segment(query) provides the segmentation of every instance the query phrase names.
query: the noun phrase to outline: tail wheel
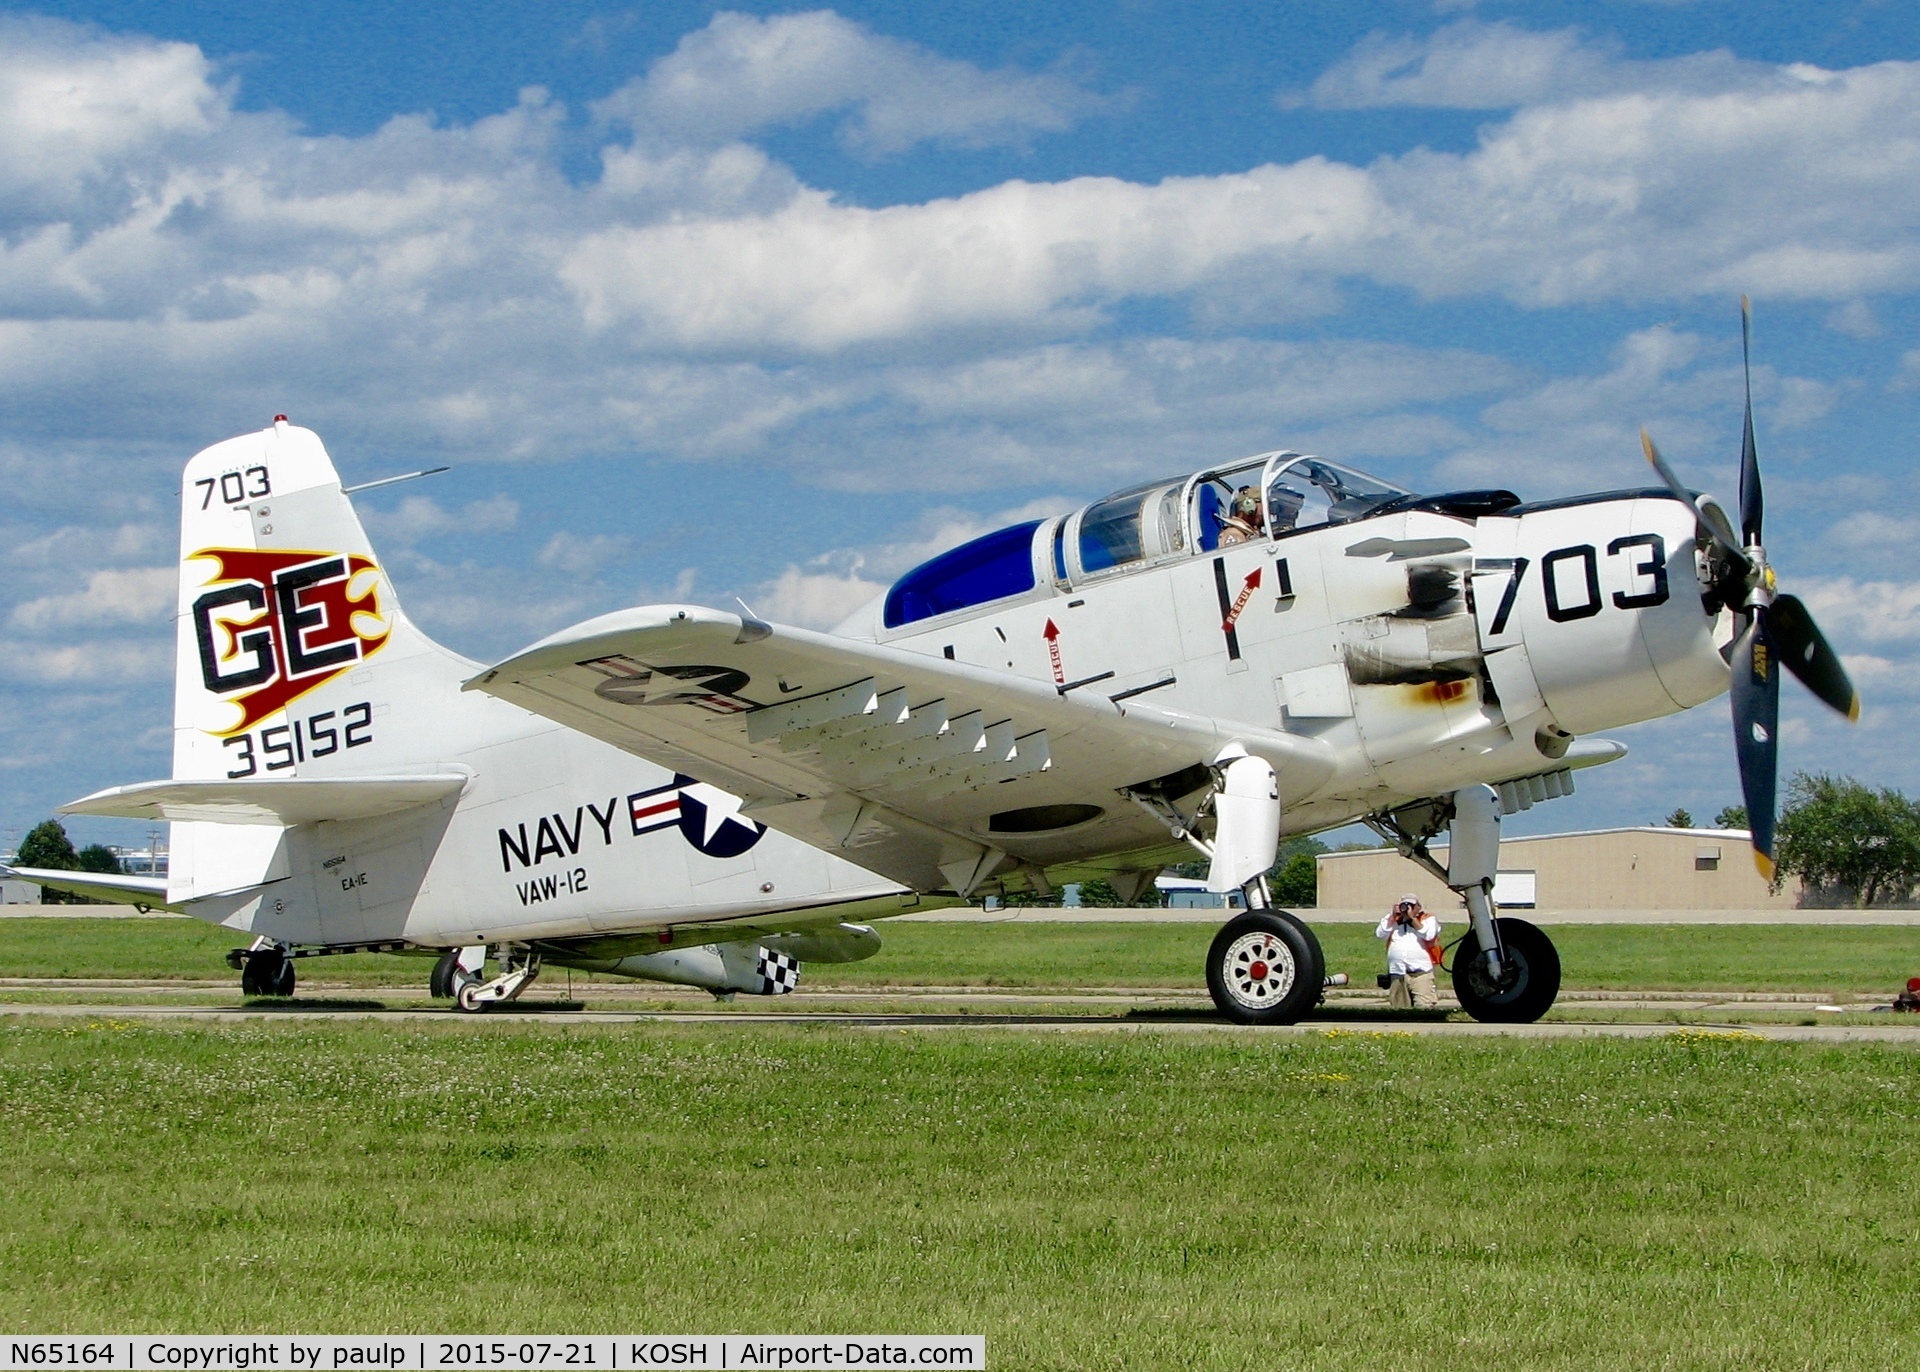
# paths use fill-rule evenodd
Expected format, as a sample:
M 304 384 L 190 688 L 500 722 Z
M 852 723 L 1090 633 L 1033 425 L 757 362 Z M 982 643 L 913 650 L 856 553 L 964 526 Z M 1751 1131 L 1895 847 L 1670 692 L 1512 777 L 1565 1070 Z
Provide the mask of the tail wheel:
M 1215 1005 L 1223 1016 L 1238 1023 L 1254 1025 L 1285 1025 L 1295 1023 L 1319 1002 L 1324 982 L 1324 958 L 1316 937 L 1301 921 L 1283 912 L 1257 909 L 1243 914 L 1224 925 L 1211 944 L 1207 962 L 1207 982 Z
M 1476 1020 L 1493 1023 L 1530 1023 L 1538 1020 L 1552 1007 L 1560 987 L 1561 969 L 1557 951 L 1548 936 L 1534 924 L 1515 918 L 1501 918 L 1496 921 L 1504 954 L 1505 969 L 1500 979 L 1493 978 L 1486 967 L 1477 937 L 1471 930 L 1452 950 L 1453 987 L 1463 1009 Z

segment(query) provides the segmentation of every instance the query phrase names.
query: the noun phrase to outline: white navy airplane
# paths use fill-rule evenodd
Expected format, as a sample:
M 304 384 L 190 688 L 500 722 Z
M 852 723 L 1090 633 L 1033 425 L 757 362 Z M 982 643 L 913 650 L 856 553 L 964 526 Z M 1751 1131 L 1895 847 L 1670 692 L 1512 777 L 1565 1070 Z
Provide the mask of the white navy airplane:
M 1245 898 L 1208 951 L 1206 978 L 1219 1011 L 1240 1023 L 1293 1023 L 1322 997 L 1325 963 L 1311 929 L 1272 904 L 1265 880 L 1281 838 L 1363 820 L 1460 893 L 1470 926 L 1451 958 L 1460 1003 L 1480 1020 L 1536 1020 L 1557 996 L 1559 959 L 1544 932 L 1491 906 L 1501 816 L 1573 790 L 1573 772 L 1625 754 L 1595 733 L 1682 710 L 1729 691 L 1757 861 L 1771 871 L 1779 663 L 1851 718 L 1859 702 L 1838 660 L 1797 598 L 1778 594 L 1761 539 L 1762 499 L 1748 400 L 1737 529 L 1717 501 L 1689 492 L 1646 440 L 1664 486 L 1526 504 L 1503 489 L 1419 495 L 1318 457 L 1281 450 L 1122 490 L 1064 517 L 1006 527 L 931 559 L 830 634 L 687 604 L 638 607 L 586 621 L 484 670 L 431 643 L 406 620 L 318 437 L 283 422 L 201 452 L 185 470 L 173 778 L 97 793 L 65 811 L 173 821 L 166 881 L 20 871 L 49 885 L 181 910 L 252 936 L 235 954 L 247 991 L 286 994 L 298 956 L 369 949 L 439 953 L 432 988 L 472 1011 L 515 997 L 546 963 L 767 995 L 792 989 L 803 960 L 852 961 L 879 948 L 867 919 L 1104 878 L 1129 900 L 1194 850 L 1209 859 L 1208 889 Z M 1444 865 L 1427 847 L 1447 833 Z

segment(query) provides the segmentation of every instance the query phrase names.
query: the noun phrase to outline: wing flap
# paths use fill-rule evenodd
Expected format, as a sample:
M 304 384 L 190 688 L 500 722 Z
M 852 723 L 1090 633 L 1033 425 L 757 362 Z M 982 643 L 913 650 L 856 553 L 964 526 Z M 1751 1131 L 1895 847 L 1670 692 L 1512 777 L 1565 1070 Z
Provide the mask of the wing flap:
M 109 788 L 58 808 L 61 813 L 161 821 L 193 821 L 280 826 L 372 818 L 428 804 L 459 793 L 469 779 L 465 773 L 447 772 L 434 774 L 329 778 L 163 780 Z

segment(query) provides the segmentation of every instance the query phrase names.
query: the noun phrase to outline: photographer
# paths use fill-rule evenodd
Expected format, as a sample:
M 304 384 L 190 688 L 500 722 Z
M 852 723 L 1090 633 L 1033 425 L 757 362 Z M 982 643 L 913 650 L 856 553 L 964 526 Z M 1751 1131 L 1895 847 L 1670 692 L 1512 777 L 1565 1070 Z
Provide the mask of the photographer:
M 1376 937 L 1387 941 L 1390 1005 L 1394 1008 L 1432 1009 L 1439 1004 L 1434 970 L 1440 953 L 1439 939 L 1442 925 L 1437 917 L 1423 910 L 1418 896 L 1408 893 L 1377 926 Z

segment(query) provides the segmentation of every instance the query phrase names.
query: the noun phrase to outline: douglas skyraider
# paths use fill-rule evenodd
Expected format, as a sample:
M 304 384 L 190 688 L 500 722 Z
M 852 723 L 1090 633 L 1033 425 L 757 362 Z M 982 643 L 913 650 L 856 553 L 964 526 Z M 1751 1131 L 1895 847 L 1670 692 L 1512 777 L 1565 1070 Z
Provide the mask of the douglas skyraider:
M 1208 889 L 1245 897 L 1208 952 L 1206 978 L 1220 1012 L 1242 1023 L 1296 1022 L 1323 995 L 1324 959 L 1309 927 L 1272 905 L 1264 879 L 1282 837 L 1364 820 L 1460 893 L 1471 927 L 1452 957 L 1461 1004 L 1480 1020 L 1533 1021 L 1554 1003 L 1560 964 L 1544 932 L 1491 907 L 1501 816 L 1572 791 L 1574 772 L 1625 754 L 1596 733 L 1683 710 L 1729 691 L 1756 860 L 1771 871 L 1780 664 L 1849 718 L 1859 706 L 1843 668 L 1798 599 L 1777 593 L 1762 541 L 1763 504 L 1748 398 L 1736 522 L 1714 499 L 1688 491 L 1642 435 L 1663 486 L 1527 504 L 1504 489 L 1418 495 L 1323 458 L 1281 450 L 1126 489 L 1068 515 L 998 530 L 930 560 L 830 634 L 691 605 L 644 606 L 588 620 L 486 669 L 434 645 L 407 621 L 318 437 L 285 423 L 205 449 L 184 473 L 173 777 L 87 796 L 66 812 L 173 821 L 167 879 L 20 870 L 30 881 L 194 914 L 252 937 L 233 957 L 251 993 L 291 993 L 293 958 L 356 950 L 438 953 L 432 988 L 471 1011 L 515 997 L 548 963 L 754 994 L 792 990 L 804 960 L 857 960 L 880 946 L 868 921 L 918 908 L 1038 893 L 1099 876 L 1130 900 L 1195 850 L 1209 859 Z M 1449 833 L 1444 868 L 1427 847 Z

